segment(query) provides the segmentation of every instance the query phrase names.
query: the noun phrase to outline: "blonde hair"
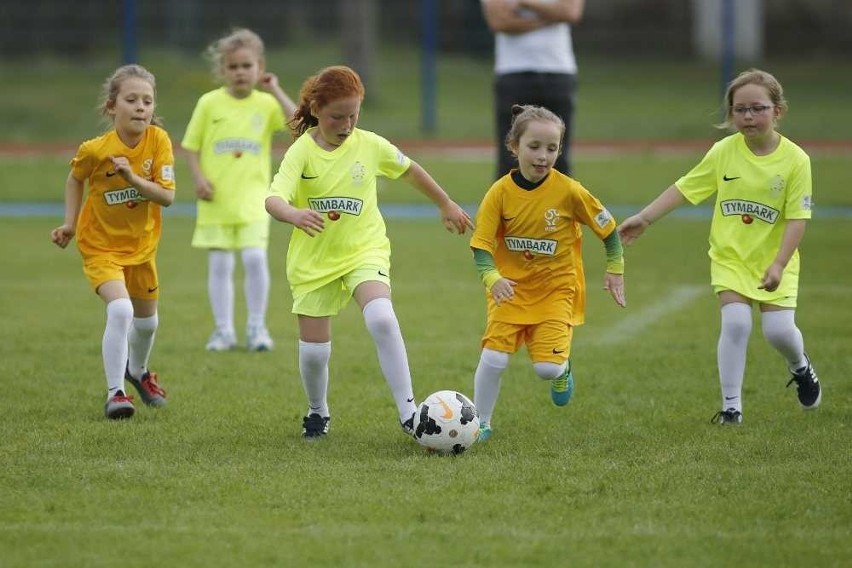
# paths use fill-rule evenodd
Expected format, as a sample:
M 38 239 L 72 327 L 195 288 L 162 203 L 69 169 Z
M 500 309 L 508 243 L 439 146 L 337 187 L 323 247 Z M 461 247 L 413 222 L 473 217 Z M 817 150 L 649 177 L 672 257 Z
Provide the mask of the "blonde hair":
M 565 130 L 565 124 L 561 117 L 544 107 L 532 105 L 524 105 L 514 104 L 511 109 L 512 117 L 511 125 L 504 142 L 507 148 L 512 154 L 516 154 L 520 139 L 531 122 L 538 121 L 547 121 L 555 123 L 560 129 L 560 150 Z
M 224 82 L 223 68 L 225 56 L 239 49 L 245 48 L 251 50 L 255 55 L 261 67 L 265 64 L 265 49 L 263 41 L 257 33 L 245 28 L 235 28 L 227 35 L 215 41 L 208 46 L 205 51 L 206 58 L 210 60 L 214 77 L 217 82 Z
M 730 130 L 735 128 L 733 114 L 733 98 L 737 90 L 749 84 L 757 85 L 765 88 L 767 92 L 772 105 L 780 110 L 782 115 L 787 111 L 788 105 L 783 93 L 783 89 L 780 83 L 772 74 L 756 68 L 752 68 L 742 72 L 730 82 L 726 90 L 722 103 L 725 114 L 725 120 L 721 123 L 716 125 L 717 128 Z
M 129 64 L 118 68 L 112 74 L 104 83 L 102 87 L 102 99 L 98 108 L 104 117 L 109 117 L 109 110 L 114 107 L 122 84 L 126 80 L 132 78 L 139 78 L 149 83 L 153 90 L 156 99 L 156 80 L 154 75 L 149 71 L 140 65 L 136 64 Z M 161 117 L 154 115 L 151 121 L 152 124 L 162 127 L 163 123 Z
M 318 124 L 318 118 L 312 115 L 311 110 L 312 103 L 318 110 L 336 100 L 356 96 L 363 100 L 365 93 L 365 89 L 359 75 L 352 69 L 346 66 L 330 66 L 321 70 L 316 74 L 305 80 L 301 88 L 297 107 L 290 124 L 294 137 L 298 137 L 310 128 Z

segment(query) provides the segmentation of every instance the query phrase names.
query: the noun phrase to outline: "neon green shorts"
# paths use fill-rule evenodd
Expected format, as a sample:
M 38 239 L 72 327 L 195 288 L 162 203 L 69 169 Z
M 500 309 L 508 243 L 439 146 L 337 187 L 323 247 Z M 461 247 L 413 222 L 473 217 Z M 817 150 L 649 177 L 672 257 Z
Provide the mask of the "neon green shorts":
M 196 225 L 191 244 L 195 248 L 233 250 L 239 250 L 247 248 L 259 248 L 266 249 L 268 245 L 270 229 L 270 218 L 241 224 L 222 224 Z
M 384 267 L 370 266 L 357 268 L 337 279 L 317 289 L 313 290 L 293 299 L 292 313 L 313 317 L 324 317 L 337 315 L 349 302 L 356 287 L 364 282 L 373 281 L 383 282 L 390 288 L 389 270 Z

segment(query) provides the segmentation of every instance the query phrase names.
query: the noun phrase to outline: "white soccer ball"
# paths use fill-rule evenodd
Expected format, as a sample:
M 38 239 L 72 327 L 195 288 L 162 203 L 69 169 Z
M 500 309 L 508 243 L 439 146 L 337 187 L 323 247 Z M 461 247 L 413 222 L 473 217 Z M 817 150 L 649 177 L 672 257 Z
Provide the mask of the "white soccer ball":
M 430 451 L 443 454 L 461 454 L 478 439 L 480 426 L 479 413 L 470 399 L 458 392 L 450 390 L 442 390 L 429 395 L 419 406 L 414 418 L 414 434 L 417 441 Z

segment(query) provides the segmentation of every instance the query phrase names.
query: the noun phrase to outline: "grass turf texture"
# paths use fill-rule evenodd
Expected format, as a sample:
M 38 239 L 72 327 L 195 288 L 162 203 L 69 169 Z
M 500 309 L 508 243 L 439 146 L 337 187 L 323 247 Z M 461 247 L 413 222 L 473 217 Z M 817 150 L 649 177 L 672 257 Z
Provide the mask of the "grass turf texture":
M 133 420 L 114 424 L 101 418 L 104 392 L 100 354 L 104 309 L 83 280 L 76 251 L 54 249 L 45 237 L 54 223 L 46 219 L 6 219 L 0 229 L 6 268 L 0 291 L 4 383 L 0 483 L 0 542 L 5 566 L 104 566 L 109 564 L 206 566 L 314 563 L 369 566 L 396 564 L 431 566 L 438 561 L 470 566 L 521 565 L 715 565 L 732 557 L 747 565 L 841 565 L 851 552 L 848 447 L 852 390 L 844 377 L 850 365 L 849 287 L 835 260 L 845 252 L 844 220 L 827 220 L 808 227 L 799 323 L 826 390 L 822 409 L 801 412 L 781 360 L 754 330 L 745 384 L 745 425 L 736 429 L 709 425 L 719 401 L 714 355 L 719 313 L 707 283 L 706 222 L 674 219 L 659 224 L 631 250 L 628 259 L 628 310 L 618 310 L 600 288 L 603 253 L 596 239 L 586 243 L 590 322 L 576 331 L 573 352 L 578 394 L 569 406 L 559 410 L 549 403 L 548 385 L 535 378 L 523 351 L 512 359 L 494 417 L 494 438 L 457 459 L 431 457 L 402 434 L 360 316 L 352 306 L 335 320 L 330 394 L 333 417 L 331 435 L 318 443 L 304 443 L 298 435 L 305 404 L 296 365 L 295 328 L 282 271 L 288 231 L 276 225 L 271 248 L 273 282 L 269 325 L 278 344 L 274 353 L 204 353 L 203 346 L 211 325 L 205 290 L 205 254 L 189 249 L 192 219 L 169 218 L 159 259 L 163 288 L 158 336 L 152 362 L 169 394 L 170 406 L 160 411 L 140 407 Z M 408 347 L 418 398 L 448 387 L 472 395 L 472 373 L 478 359 L 484 305 L 465 241 L 444 232 L 437 222 L 391 220 L 389 230 L 394 247 L 394 301 Z M 646 312 L 682 288 L 694 286 L 701 292 L 656 319 Z

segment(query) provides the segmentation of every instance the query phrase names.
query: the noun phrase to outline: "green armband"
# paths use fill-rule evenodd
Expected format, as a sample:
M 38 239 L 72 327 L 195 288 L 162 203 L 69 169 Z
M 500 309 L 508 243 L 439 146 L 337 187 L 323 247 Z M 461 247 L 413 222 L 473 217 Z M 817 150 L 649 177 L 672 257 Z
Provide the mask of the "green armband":
M 624 260 L 622 256 L 618 259 L 614 260 L 607 259 L 606 266 L 606 272 L 614 274 L 624 275 Z
M 473 254 L 476 267 L 482 282 L 489 291 L 494 284 L 503 277 L 496 268 L 493 256 L 489 252 L 477 248 L 473 248 Z
M 620 239 L 616 230 L 614 230 L 603 240 L 606 251 L 606 272 L 614 274 L 624 274 L 624 265 L 623 248 Z

